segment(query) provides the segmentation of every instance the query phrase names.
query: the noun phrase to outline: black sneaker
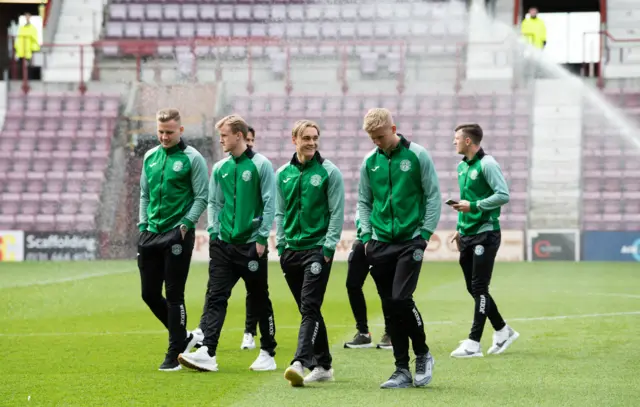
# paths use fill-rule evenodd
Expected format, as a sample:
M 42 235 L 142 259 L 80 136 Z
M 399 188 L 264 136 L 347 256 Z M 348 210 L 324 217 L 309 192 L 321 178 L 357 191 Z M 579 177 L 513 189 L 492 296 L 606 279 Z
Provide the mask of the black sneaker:
M 181 370 L 181 366 L 179 362 L 178 361 L 177 355 L 169 353 L 167 353 L 164 362 L 160 365 L 159 370 L 162 371 L 176 371 Z
M 358 349 L 359 348 L 370 348 L 374 346 L 371 335 L 370 333 L 362 333 L 358 332 L 350 342 L 344 343 L 344 348 Z
M 381 389 L 400 388 L 409 388 L 412 384 L 412 379 L 410 371 L 406 369 L 402 368 L 396 368 L 396 370 L 386 382 L 382 383 L 380 387 Z
M 393 349 L 390 336 L 386 333 L 382 336 L 382 337 L 377 346 L 378 349 L 385 349 L 390 350 L 388 349 Z

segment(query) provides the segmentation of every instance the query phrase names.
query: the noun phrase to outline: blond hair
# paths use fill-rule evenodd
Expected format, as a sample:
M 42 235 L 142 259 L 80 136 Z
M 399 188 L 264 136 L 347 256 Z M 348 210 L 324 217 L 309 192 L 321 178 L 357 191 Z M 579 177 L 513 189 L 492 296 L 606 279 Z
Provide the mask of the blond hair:
M 233 114 L 225 117 L 219 120 L 215 125 L 216 129 L 220 130 L 225 124 L 229 126 L 232 133 L 233 134 L 240 132 L 246 140 L 248 129 L 248 125 L 244 119 L 239 115 Z
M 292 130 L 292 135 L 295 139 L 296 138 L 302 135 L 305 129 L 310 128 L 315 128 L 318 133 L 318 137 L 320 134 L 320 130 L 318 124 L 313 121 L 304 119 L 296 122 Z
M 385 108 L 371 108 L 367 113 L 364 118 L 363 124 L 363 128 L 367 133 L 371 133 L 385 126 L 393 126 L 393 118 L 390 111 Z
M 157 121 L 162 123 L 166 123 L 170 121 L 176 121 L 179 125 L 181 121 L 181 116 L 179 110 L 174 108 L 166 108 L 158 111 L 156 115 Z

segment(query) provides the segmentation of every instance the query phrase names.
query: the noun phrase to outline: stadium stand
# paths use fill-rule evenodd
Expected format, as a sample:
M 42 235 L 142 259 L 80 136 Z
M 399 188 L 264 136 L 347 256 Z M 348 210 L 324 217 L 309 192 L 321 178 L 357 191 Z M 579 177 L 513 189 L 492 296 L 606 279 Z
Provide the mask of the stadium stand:
M 88 231 L 95 230 L 105 173 L 109 161 L 111 142 L 119 111 L 119 95 L 113 95 L 87 92 L 83 97 L 78 93 L 39 94 L 31 91 L 27 96 L 20 93 L 9 94 L 9 106 L 4 128 L 0 133 L 0 137 L 14 149 L 0 151 L 0 185 L 1 200 L 0 228 L 5 230 Z
M 279 3 L 266 0 L 258 0 L 254 2 L 237 1 L 203 2 L 166 1 L 161 4 L 157 1 L 129 0 L 123 1 L 113 1 L 109 6 L 106 38 L 155 38 L 230 37 L 265 37 L 295 39 L 316 39 L 321 38 L 354 39 L 418 37 L 422 36 L 447 37 L 453 41 L 464 38 L 464 25 L 457 19 L 466 15 L 463 2 L 440 3 L 416 2 L 411 3 L 402 1 L 376 4 L 373 8 L 370 4 L 324 4 L 319 2 L 292 1 Z M 436 24 L 424 24 L 425 19 L 431 20 Z
M 582 227 L 587 230 L 640 230 L 640 163 L 637 158 L 637 150 L 629 147 L 629 143 L 622 132 L 619 123 L 604 115 L 600 107 L 585 102 L 583 120 L 583 157 L 582 161 L 583 173 L 582 185 L 583 195 L 583 218 Z M 614 103 L 631 118 L 640 119 L 640 93 L 636 91 L 606 90 L 605 94 L 610 102 Z

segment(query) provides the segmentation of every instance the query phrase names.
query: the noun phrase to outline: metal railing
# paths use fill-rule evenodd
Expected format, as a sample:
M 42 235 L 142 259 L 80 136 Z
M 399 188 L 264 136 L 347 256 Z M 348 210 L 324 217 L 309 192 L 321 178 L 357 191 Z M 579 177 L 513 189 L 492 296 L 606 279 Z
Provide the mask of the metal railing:
M 410 40 L 354 40 L 350 41 L 308 40 L 297 41 L 269 38 L 196 38 L 180 40 L 153 40 L 147 39 L 125 40 L 102 40 L 89 44 L 41 44 L 42 71 L 51 67 L 50 59 L 55 50 L 64 50 L 75 59 L 62 60 L 64 70 L 77 72 L 77 89 L 83 93 L 87 91 L 87 81 L 104 80 L 102 73 L 112 68 L 122 72 L 135 70 L 132 81 L 141 82 L 143 69 L 156 69 L 151 61 L 159 62 L 163 55 L 173 58 L 179 53 L 191 54 L 190 63 L 191 80 L 196 80 L 200 64 L 215 72 L 215 82 L 221 82 L 226 63 L 230 60 L 243 62 L 246 70 L 246 90 L 251 94 L 255 89 L 255 67 L 257 58 L 251 50 L 261 47 L 277 50 L 284 59 L 283 85 L 286 92 L 291 93 L 295 85 L 291 76 L 292 62 L 297 60 L 293 49 L 304 47 L 333 47 L 334 53 L 327 57 L 336 61 L 336 81 L 345 95 L 349 90 L 348 70 L 357 67 L 360 62 L 353 50 L 359 47 L 384 47 L 395 56 L 397 65 L 389 77 L 397 81 L 396 88 L 399 93 L 406 91 L 406 78 L 409 68 L 417 78 L 431 60 L 432 56 L 427 50 L 422 54 L 410 51 L 416 47 L 423 49 L 432 46 L 449 47 L 449 53 L 438 60 L 438 68 L 450 68 L 455 74 L 455 87 L 459 90 L 461 82 L 465 79 L 466 53 L 469 46 L 487 46 L 487 52 L 504 53 L 506 49 L 496 50 L 508 46 L 506 42 L 478 43 L 460 43 L 452 45 L 451 41 L 415 38 Z M 30 90 L 28 71 L 29 61 L 22 60 L 22 66 L 17 63 L 13 48 L 10 70 L 12 79 L 17 79 L 21 71 L 22 91 L 26 93 Z M 224 52 L 233 47 L 245 48 L 244 57 L 225 59 Z M 196 57 L 203 48 L 210 50 L 207 58 Z M 113 64 L 119 58 L 125 62 L 121 64 Z M 493 61 L 499 60 L 493 55 Z

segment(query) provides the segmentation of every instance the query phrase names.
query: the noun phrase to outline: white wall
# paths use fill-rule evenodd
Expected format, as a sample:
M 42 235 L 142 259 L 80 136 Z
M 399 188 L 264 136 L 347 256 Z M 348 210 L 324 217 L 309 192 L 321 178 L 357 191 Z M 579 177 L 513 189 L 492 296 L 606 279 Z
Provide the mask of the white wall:
M 600 62 L 600 57 L 599 36 L 597 33 L 600 29 L 600 12 L 575 12 L 573 13 L 539 13 L 538 15 L 545 23 L 547 30 L 547 45 L 544 50 L 544 54 L 548 56 L 553 62 L 560 63 Z

